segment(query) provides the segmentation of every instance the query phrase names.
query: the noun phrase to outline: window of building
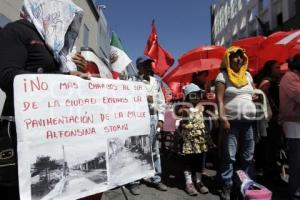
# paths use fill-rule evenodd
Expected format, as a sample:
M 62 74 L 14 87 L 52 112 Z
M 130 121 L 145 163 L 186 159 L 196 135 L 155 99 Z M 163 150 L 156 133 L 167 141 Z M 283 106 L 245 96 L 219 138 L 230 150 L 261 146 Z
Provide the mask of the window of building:
M 240 29 L 243 29 L 246 25 L 246 16 L 242 16 L 241 22 L 240 25 Z
M 248 3 L 251 1 L 249 0 L 242 0 L 242 4 L 245 6 L 249 4 Z
M 255 30 L 252 31 L 251 30 L 249 36 L 257 36 L 257 31 Z
M 230 18 L 232 18 L 232 20 L 235 16 L 237 12 L 237 8 L 236 3 L 234 0 L 231 0 L 230 3 Z
M 251 22 L 255 19 L 257 15 L 257 11 L 256 7 L 253 7 L 250 12 L 249 18 L 249 22 Z
M 2 14 L 0 12 L 0 28 L 3 28 L 7 23 L 11 22 L 11 20 Z
M 225 14 L 224 12 L 224 14 L 227 20 L 226 20 L 225 24 L 227 25 L 230 20 L 230 16 L 231 18 L 230 13 L 230 8 L 228 4 L 228 2 L 226 2 L 224 9 Z
M 239 25 L 235 24 L 233 30 L 232 35 L 236 35 L 238 31 L 238 26 Z
M 232 41 L 234 41 L 238 39 L 238 35 L 236 34 L 232 36 Z
M 282 13 L 278 13 L 280 14 L 277 14 L 277 25 L 279 26 L 283 24 L 283 17 Z
M 269 6 L 269 0 L 260 0 L 260 5 L 261 11 L 262 11 L 266 10 Z
M 97 34 L 97 45 L 99 48 L 99 52 L 101 57 L 109 58 L 110 51 L 110 47 L 111 33 L 110 28 L 108 24 L 105 16 L 102 10 L 101 9 L 99 13 L 100 17 L 98 23 L 99 30 L 99 34 Z
M 89 29 L 86 24 L 84 24 L 83 31 L 83 45 L 84 47 L 88 47 L 89 45 Z
M 227 41 L 225 45 L 223 45 L 227 48 L 231 46 L 231 41 Z
M 296 14 L 300 13 L 300 0 L 296 0 L 295 2 L 295 6 Z
M 239 38 L 241 38 L 245 37 L 246 29 L 246 27 L 245 27 L 241 29 L 240 28 L 239 34 Z
M 248 2 L 248 0 L 243 0 L 241 1 L 242 5 L 242 6 L 246 6 Z
M 238 0 L 237 4 L 238 2 L 238 11 L 242 10 L 243 6 L 243 4 L 242 0 Z
M 224 44 L 224 37 L 222 37 L 221 42 L 220 40 L 219 45 L 223 46 Z

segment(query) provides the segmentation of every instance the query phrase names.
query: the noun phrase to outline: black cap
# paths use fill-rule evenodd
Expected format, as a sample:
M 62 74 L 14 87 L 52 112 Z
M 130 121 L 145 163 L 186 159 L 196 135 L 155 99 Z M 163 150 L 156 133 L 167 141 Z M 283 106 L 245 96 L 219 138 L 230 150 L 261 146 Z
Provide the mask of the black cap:
M 154 60 L 147 56 L 143 55 L 143 56 L 138 57 L 136 61 L 136 66 L 138 66 L 142 63 L 147 62 L 145 61 L 149 61 L 153 62 Z

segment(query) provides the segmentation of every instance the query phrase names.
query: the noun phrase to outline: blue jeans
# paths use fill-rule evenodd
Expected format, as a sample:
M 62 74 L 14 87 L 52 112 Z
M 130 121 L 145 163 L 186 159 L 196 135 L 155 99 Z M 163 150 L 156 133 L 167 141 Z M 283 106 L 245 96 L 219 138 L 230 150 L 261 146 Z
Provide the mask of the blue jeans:
M 289 138 L 288 139 L 288 153 L 289 173 L 289 193 L 292 195 L 296 195 L 300 197 L 300 139 L 298 138 L 293 139 Z
M 240 160 L 240 168 L 249 174 L 249 169 L 251 165 L 253 157 L 255 144 L 254 139 L 254 127 L 255 123 L 251 121 L 230 121 L 230 129 L 229 133 L 223 133 L 222 156 L 222 162 L 220 172 L 220 174 L 223 184 L 228 187 L 231 187 L 233 183 L 232 179 L 233 175 L 233 170 L 234 172 L 233 166 L 236 160 L 237 149 L 239 150 Z
M 156 128 L 158 120 L 156 115 L 150 115 L 150 142 L 152 150 L 152 154 L 154 165 L 155 171 L 155 175 L 149 179 L 153 183 L 160 183 L 161 181 L 161 175 L 162 171 L 161 164 L 161 160 L 160 156 L 159 147 L 158 134 Z

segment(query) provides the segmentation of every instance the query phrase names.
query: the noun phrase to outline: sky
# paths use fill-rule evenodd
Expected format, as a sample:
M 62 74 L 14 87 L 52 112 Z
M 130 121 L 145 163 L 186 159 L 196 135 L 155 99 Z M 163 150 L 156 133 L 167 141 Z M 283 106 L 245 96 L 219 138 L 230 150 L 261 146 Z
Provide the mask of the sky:
M 106 6 L 104 13 L 111 30 L 116 32 L 121 39 L 123 45 L 132 60 L 135 61 L 137 57 L 143 54 L 146 43 L 151 30 L 151 25 L 152 19 L 155 19 L 159 44 L 173 55 L 176 61 L 184 52 L 203 45 L 209 45 L 211 40 L 210 21 L 210 7 L 213 1 L 214 0 L 98 0 L 96 2 Z

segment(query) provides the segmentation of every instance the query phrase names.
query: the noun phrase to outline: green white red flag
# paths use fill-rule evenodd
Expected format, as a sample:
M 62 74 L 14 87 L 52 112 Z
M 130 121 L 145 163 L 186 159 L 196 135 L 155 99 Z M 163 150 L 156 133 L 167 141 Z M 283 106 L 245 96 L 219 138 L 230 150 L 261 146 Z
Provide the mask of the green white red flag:
M 132 61 L 127 54 L 119 38 L 115 32 L 113 32 L 112 35 L 111 42 L 110 61 L 112 68 L 112 72 L 114 79 L 118 78 L 120 73 L 122 73 L 126 68 Z

